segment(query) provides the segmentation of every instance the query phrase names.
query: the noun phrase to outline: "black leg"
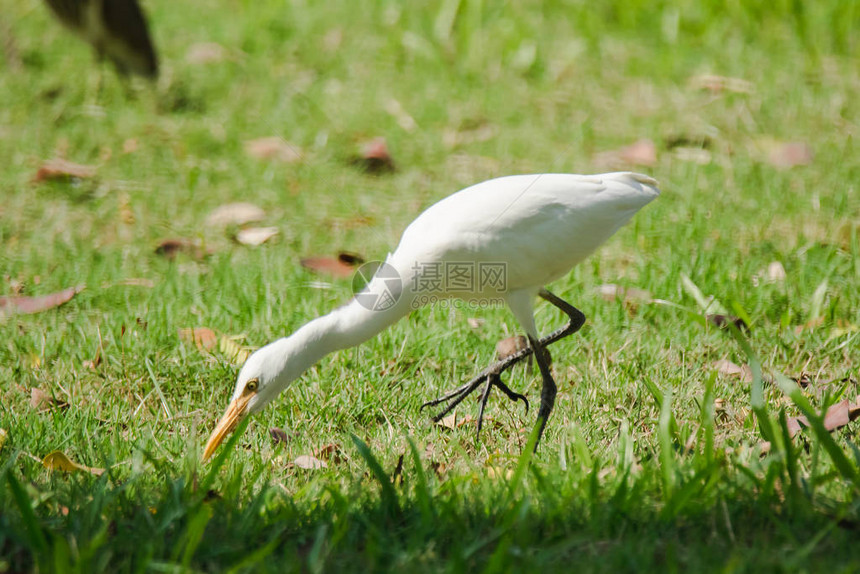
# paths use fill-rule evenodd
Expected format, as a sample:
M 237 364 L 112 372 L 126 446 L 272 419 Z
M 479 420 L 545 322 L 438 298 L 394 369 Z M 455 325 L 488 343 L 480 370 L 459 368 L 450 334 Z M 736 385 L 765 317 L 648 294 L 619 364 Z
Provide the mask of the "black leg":
M 531 345 L 535 350 L 534 356 L 540 370 L 543 382 L 541 392 L 541 398 L 537 422 L 539 429 L 537 439 L 534 446 L 534 451 L 536 452 L 549 417 L 554 406 L 555 398 L 557 394 L 557 386 L 552 376 L 551 371 L 542 347 L 539 342 L 530 337 L 529 340 Z
M 524 359 L 531 356 L 538 347 L 541 351 L 535 354 L 543 381 L 538 419 L 541 425 L 538 442 L 552 410 L 557 389 L 549 369 L 549 360 L 543 351 L 551 344 L 578 331 L 584 325 L 585 317 L 583 313 L 565 301 L 545 289 L 541 289 L 539 296 L 565 313 L 569 320 L 565 326 L 536 341 L 530 337 L 530 346 L 515 353 L 491 365 L 465 384 L 436 399 L 424 403 L 421 409 L 448 402 L 446 406 L 432 418 L 435 422 L 439 421 L 482 384 L 486 385 L 481 397 L 481 403 L 477 425 L 479 434 L 482 427 L 484 408 L 488 400 L 490 392 L 493 387 L 499 388 L 511 400 L 524 400 L 527 412 L 529 404 L 525 396 L 514 392 L 500 380 L 502 373 Z

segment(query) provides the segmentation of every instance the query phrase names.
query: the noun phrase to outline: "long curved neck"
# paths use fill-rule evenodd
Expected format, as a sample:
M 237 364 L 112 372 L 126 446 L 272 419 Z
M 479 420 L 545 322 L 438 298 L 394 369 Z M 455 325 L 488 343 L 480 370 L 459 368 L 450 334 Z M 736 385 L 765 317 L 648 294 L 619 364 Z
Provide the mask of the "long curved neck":
M 285 356 L 285 366 L 287 381 L 294 380 L 328 354 L 335 351 L 355 346 L 371 338 L 399 320 L 410 311 L 410 306 L 405 297 L 385 310 L 369 310 L 355 299 L 325 315 L 311 321 L 300 328 L 291 335 L 272 344 L 281 347 Z

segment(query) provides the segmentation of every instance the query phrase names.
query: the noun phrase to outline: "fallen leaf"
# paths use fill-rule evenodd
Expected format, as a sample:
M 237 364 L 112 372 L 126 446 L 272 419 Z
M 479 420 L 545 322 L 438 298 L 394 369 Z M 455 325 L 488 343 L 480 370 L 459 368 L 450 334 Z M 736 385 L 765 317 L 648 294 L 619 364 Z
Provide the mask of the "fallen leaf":
M 318 273 L 330 275 L 339 278 L 347 278 L 352 276 L 356 268 L 362 264 L 364 260 L 361 256 L 352 253 L 342 252 L 335 258 L 320 256 L 314 256 L 301 259 L 300 264 L 304 267 Z
M 84 179 L 93 177 L 96 172 L 96 167 L 74 163 L 60 158 L 55 158 L 44 161 L 37 171 L 33 179 L 33 182 L 73 178 Z
M 793 167 L 807 165 L 811 163 L 814 155 L 811 147 L 807 144 L 803 142 L 781 142 L 773 145 L 770 149 L 767 155 L 767 160 L 770 164 L 779 169 L 789 169 Z
M 768 266 L 766 274 L 769 281 L 772 282 L 777 282 L 785 280 L 787 276 L 784 268 L 782 264 L 778 261 L 772 261 Z
M 297 163 L 303 159 L 303 154 L 301 148 L 277 136 L 272 136 L 245 141 L 244 144 L 246 153 L 252 157 L 264 160 L 273 160 L 285 163 Z
M 800 335 L 805 330 L 813 330 L 820 326 L 824 323 L 825 318 L 822 316 L 818 316 L 808 321 L 802 325 L 795 327 L 795 334 Z
M 797 434 L 804 428 L 808 426 L 808 419 L 804 416 L 797 417 L 789 417 L 786 421 L 786 426 L 788 431 L 789 437 L 793 438 Z
M 824 428 L 828 431 L 833 431 L 843 427 L 856 419 L 860 416 L 860 404 L 856 403 L 852 403 L 849 399 L 843 399 L 842 401 L 829 407 L 827 411 L 823 422 Z M 791 417 L 786 420 L 790 438 L 794 436 L 803 428 L 810 426 L 808 418 L 802 415 L 795 417 Z
M 184 342 L 189 344 L 193 344 L 201 351 L 211 351 L 218 343 L 219 338 L 216 332 L 206 327 L 196 327 L 194 328 L 180 328 L 178 331 L 180 339 Z
M 236 236 L 236 239 L 240 244 L 252 246 L 259 246 L 275 236 L 279 233 L 279 229 L 276 227 L 262 227 L 258 228 L 248 228 L 239 230 Z
M 513 469 L 505 469 L 499 466 L 487 466 L 487 476 L 492 480 L 504 479 L 509 480 L 512 478 L 514 473 Z
M 440 420 L 435 423 L 441 426 L 453 430 L 457 428 L 457 421 L 456 410 L 450 414 L 444 417 Z
M 186 61 L 192 64 L 205 64 L 219 62 L 225 59 L 226 55 L 226 51 L 220 44 L 213 42 L 196 43 L 190 46 L 186 53 Z
M 709 91 L 713 93 L 720 93 L 724 91 L 738 93 L 750 93 L 754 90 L 751 82 L 738 78 L 707 74 L 694 76 L 690 81 L 691 88 Z
M 66 472 L 85 471 L 100 477 L 105 471 L 105 469 L 85 466 L 71 460 L 66 454 L 59 450 L 55 450 L 45 456 L 42 461 L 44 467 L 50 470 L 58 470 Z
M 741 381 L 747 383 L 752 382 L 753 378 L 751 368 L 747 365 L 740 366 L 732 362 L 724 359 L 712 363 L 712 368 L 716 369 L 722 375 L 733 377 L 739 377 Z
M 340 445 L 336 443 L 330 443 L 314 451 L 314 456 L 320 459 L 332 462 L 336 464 L 342 462 L 343 459 Z
M 183 238 L 175 238 L 161 241 L 155 249 L 156 254 L 169 259 L 173 259 L 180 253 L 185 253 L 195 259 L 199 260 L 210 254 L 211 252 L 203 249 L 199 240 L 195 240 Z
M 226 227 L 230 225 L 242 226 L 251 223 L 262 221 L 266 216 L 266 212 L 261 208 L 253 204 L 246 202 L 237 202 L 223 205 L 215 209 L 207 216 L 206 223 L 207 227 Z
M 498 360 L 502 360 L 523 350 L 528 348 L 528 340 L 525 336 L 517 335 L 500 340 L 496 345 L 496 354 Z
M 2 428 L 0 428 L 0 451 L 2 451 L 3 447 L 5 444 L 8 438 L 8 434 L 6 430 Z
M 308 455 L 301 455 L 293 461 L 294 465 L 303 469 L 314 470 L 328 467 L 327 463 L 312 456 Z
M 825 415 L 824 426 L 828 431 L 836 430 L 846 425 L 860 416 L 860 405 L 852 403 L 847 399 L 845 399 L 830 407 Z
M 387 140 L 383 137 L 378 137 L 361 144 L 359 155 L 352 159 L 352 163 L 369 173 L 376 174 L 391 172 L 395 171 L 395 165 L 388 149 Z
M 467 317 L 467 323 L 471 329 L 478 330 L 486 324 L 486 320 L 482 318 Z
M 46 412 L 55 408 L 62 409 L 69 407 L 68 403 L 55 399 L 50 395 L 36 387 L 31 388 L 30 407 L 39 412 Z
M 492 425 L 497 430 L 503 427 L 502 423 L 489 416 L 483 416 L 483 426 L 487 429 L 488 423 Z M 477 423 L 477 418 L 470 415 L 466 415 L 466 416 L 456 421 L 456 427 L 459 428 L 465 425 L 473 423 Z
M 286 445 L 290 440 L 290 436 L 287 432 L 282 429 L 277 427 L 272 427 L 269 431 L 270 436 L 273 440 L 275 444 L 282 444 Z
M 640 139 L 632 144 L 615 150 L 600 152 L 594 156 L 594 162 L 596 166 L 602 169 L 621 169 L 634 165 L 651 167 L 657 164 L 657 153 L 656 146 L 652 140 L 648 139 Z
M 247 346 L 240 345 L 236 340 L 244 337 L 221 335 L 218 341 L 219 351 L 229 359 L 234 365 L 241 366 L 246 362 L 248 358 L 252 353 L 254 349 Z
M 57 307 L 71 300 L 76 294 L 81 292 L 85 288 L 84 284 L 80 286 L 69 288 L 62 291 L 47 295 L 30 297 L 26 296 L 6 296 L 0 297 L 0 317 L 18 314 L 31 314 Z

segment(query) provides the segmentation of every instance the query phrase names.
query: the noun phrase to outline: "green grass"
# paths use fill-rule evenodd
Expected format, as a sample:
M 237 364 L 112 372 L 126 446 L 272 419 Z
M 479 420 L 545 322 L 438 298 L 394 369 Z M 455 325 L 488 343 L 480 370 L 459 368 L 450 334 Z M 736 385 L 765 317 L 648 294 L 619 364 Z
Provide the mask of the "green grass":
M 89 49 L 54 22 L 40 1 L 4 1 L 6 61 L 0 61 L 0 276 L 0 294 L 42 295 L 85 283 L 86 289 L 60 309 L 0 319 L 0 427 L 9 434 L 0 451 L 0 571 L 114 572 L 403 570 L 418 571 L 854 571 L 860 566 L 857 425 L 827 433 L 814 417 L 828 405 L 860 394 L 860 156 L 857 152 L 859 13 L 856 2 L 567 2 L 494 4 L 463 0 L 412 5 L 284 2 L 145 3 L 163 65 L 159 84 L 124 86 L 106 66 L 96 67 Z M 663 194 L 593 257 L 550 287 L 589 316 L 581 333 L 552 347 L 559 397 L 537 456 L 523 458 L 535 415 L 495 395 L 480 443 L 471 424 L 452 430 L 432 425 L 418 406 L 487 365 L 497 340 L 519 329 L 507 310 L 422 309 L 364 345 L 327 357 L 250 424 L 216 463 L 200 464 L 202 444 L 227 402 L 237 369 L 222 354 L 207 355 L 179 340 L 177 329 L 202 325 L 260 346 L 350 298 L 350 281 L 321 279 L 298 265 L 302 256 L 350 250 L 378 260 L 394 247 L 404 226 L 431 203 L 473 182 L 514 172 L 599 172 L 598 154 L 642 138 L 657 143 L 658 163 L 644 170 L 662 182 Z M 208 212 L 229 201 L 250 201 L 264 208 L 281 236 L 259 248 L 242 247 L 204 223 Z M 349 162 L 362 140 L 384 134 L 399 170 L 387 176 L 364 175 Z M 99 167 L 93 180 L 33 184 L 40 161 L 56 156 Z M 263 162 L 245 154 L 244 140 L 279 135 L 305 152 L 299 164 Z M 709 328 L 684 274 L 701 292 L 751 324 L 749 335 Z M 810 164 L 779 170 L 766 160 L 773 141 L 803 141 L 815 152 Z M 160 239 L 194 237 L 214 252 L 204 259 L 165 260 L 153 252 Z M 605 282 L 646 289 L 663 302 L 628 306 L 601 300 L 594 289 Z M 751 81 L 751 93 L 712 93 L 691 87 L 690 78 L 707 72 Z M 107 468 L 103 476 L 47 470 L 39 460 L 57 448 L 86 466 Z M 708 164 L 685 161 L 666 142 L 679 136 L 708 141 Z M 289 462 L 333 443 L 340 446 L 326 469 L 302 470 Z M 190 46 L 217 41 L 227 53 L 221 62 L 198 64 L 186 59 Z M 754 365 L 752 384 L 714 372 L 719 359 Z M 70 405 L 43 413 L 29 405 L 33 386 Z M 508 380 L 535 400 L 540 378 L 517 367 Z M 789 440 L 784 421 L 805 412 L 813 427 Z M 418 125 L 409 131 L 387 110 L 395 99 Z M 541 304 L 537 324 L 546 331 L 563 319 Z M 787 279 L 768 283 L 765 271 L 773 260 L 783 263 Z M 813 382 L 801 390 L 785 379 L 804 372 Z M 291 433 L 287 445 L 272 442 L 272 426 Z M 478 414 L 471 399 L 458 409 L 459 416 Z M 150 279 L 153 287 L 125 285 L 132 278 Z M 473 315 L 487 320 L 479 329 L 467 324 Z M 84 365 L 101 351 L 97 369 Z

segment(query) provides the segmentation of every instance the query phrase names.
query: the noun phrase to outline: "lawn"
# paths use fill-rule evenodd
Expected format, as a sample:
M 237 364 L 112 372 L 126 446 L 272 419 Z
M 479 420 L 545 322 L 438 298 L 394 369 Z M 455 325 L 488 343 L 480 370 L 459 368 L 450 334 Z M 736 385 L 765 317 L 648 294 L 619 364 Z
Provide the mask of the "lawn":
M 665 572 L 855 571 L 860 568 L 860 450 L 857 446 L 860 385 L 860 64 L 860 8 L 851 0 L 804 2 L 477 2 L 376 3 L 275 1 L 143 2 L 161 61 L 159 82 L 123 81 L 35 0 L 4 0 L 0 65 L 0 420 L 0 572 L 490 571 Z M 481 439 L 474 437 L 478 400 L 466 400 L 443 426 L 418 407 L 490 364 L 498 341 L 520 331 L 509 311 L 438 305 L 422 308 L 369 342 L 324 358 L 205 464 L 200 461 L 203 444 L 228 402 L 243 353 L 287 334 L 352 297 L 352 280 L 303 267 L 302 258 L 355 252 L 368 261 L 385 258 L 408 223 L 430 204 L 467 185 L 501 175 L 542 172 L 593 173 L 631 168 L 659 179 L 663 193 L 594 255 L 550 288 L 586 313 L 586 327 L 551 348 L 559 395 L 540 448 L 532 458 L 526 445 L 536 416 L 495 393 Z M 211 213 L 234 201 L 254 204 L 278 235 L 256 247 L 237 242 L 238 224 L 212 222 Z M 36 313 L 14 312 L 10 297 L 37 297 L 82 287 L 68 302 Z M 386 141 L 394 170 L 368 170 L 361 150 L 379 136 Z M 517 366 L 506 381 L 537 404 L 540 375 Z M 46 162 L 60 158 L 87 168 L 75 176 L 52 177 Z M 545 333 L 564 319 L 547 304 L 538 305 L 537 323 Z M 738 318 L 746 327 L 717 326 L 714 315 Z M 84 468 L 62 470 L 54 450 Z

